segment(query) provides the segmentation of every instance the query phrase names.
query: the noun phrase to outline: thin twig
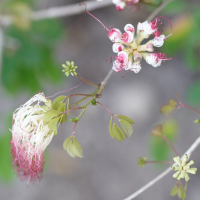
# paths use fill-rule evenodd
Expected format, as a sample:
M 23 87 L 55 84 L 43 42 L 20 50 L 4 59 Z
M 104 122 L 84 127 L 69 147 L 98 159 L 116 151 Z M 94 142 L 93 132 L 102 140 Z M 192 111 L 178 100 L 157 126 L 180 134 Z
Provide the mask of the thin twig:
M 164 1 L 161 5 L 156 8 L 153 13 L 149 15 L 149 17 L 145 20 L 149 22 L 153 20 L 156 16 L 157 15 L 158 15 L 161 10 L 171 2 L 175 0 L 167 0 L 169 1 Z
M 40 20 L 53 18 L 57 18 L 61 17 L 77 15 L 85 12 L 85 7 L 83 6 L 79 6 L 79 3 L 75 4 L 58 7 L 48 8 L 48 9 L 37 11 L 33 11 L 30 16 L 31 16 L 31 20 L 35 21 Z M 89 11 L 105 7 L 111 5 L 112 5 L 112 0 L 108 0 L 100 2 L 94 1 L 85 1 L 85 4 L 87 4 L 87 10 Z M 7 26 L 11 24 L 13 20 L 12 21 L 12 17 L 8 16 L 0 16 L 0 24 Z
M 81 13 L 85 12 L 85 7 L 83 6 L 79 6 L 79 2 L 78 4 L 68 5 L 60 7 L 51 8 L 39 11 L 36 11 L 31 14 L 32 21 L 33 20 L 38 20 L 51 18 L 55 18 L 67 16 L 77 15 Z M 108 6 L 112 4 L 112 0 L 108 0 L 100 2 L 94 1 L 85 1 L 85 3 L 87 6 L 87 11 L 89 11 L 104 7 Z
M 114 72 L 113 69 L 110 69 L 110 70 L 107 75 L 101 83 L 98 94 L 101 94 L 105 87 L 113 72 Z
M 154 179 L 144 186 L 134 193 L 128 197 L 123 200 L 131 200 L 138 196 L 140 194 L 153 185 L 158 181 L 161 179 L 171 171 L 173 169 L 170 167 L 167 169 L 162 173 Z M 200 137 L 198 137 L 195 141 L 185 153 L 186 154 L 182 154 L 184 155 L 187 154 L 189 159 L 190 155 L 191 157 L 192 152 L 196 149 L 199 144 L 200 146 Z

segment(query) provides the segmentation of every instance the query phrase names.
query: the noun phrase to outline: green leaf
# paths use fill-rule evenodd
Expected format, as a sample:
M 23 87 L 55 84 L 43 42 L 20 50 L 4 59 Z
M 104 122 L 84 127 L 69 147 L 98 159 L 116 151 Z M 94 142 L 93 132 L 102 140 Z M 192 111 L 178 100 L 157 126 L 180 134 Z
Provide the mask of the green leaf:
M 58 118 L 55 118 L 51 120 L 48 124 L 48 128 L 51 130 L 56 131 L 57 130 L 57 126 Z
M 200 123 L 200 119 L 196 119 L 195 121 L 194 119 L 194 123 Z
M 70 156 L 74 158 L 77 157 L 78 157 L 82 158 L 83 156 L 82 150 L 81 146 L 75 137 L 72 138 L 70 137 L 66 139 L 63 144 L 63 148 L 67 151 Z
M 109 132 L 112 139 L 113 137 L 112 124 L 112 122 L 113 118 L 111 117 L 109 124 Z
M 7 132 L 4 134 L 1 133 L 0 142 L 0 173 L 0 177 L 2 180 L 7 182 L 11 180 L 13 176 L 14 175 L 13 170 L 11 166 L 10 151 L 10 145 L 9 143 L 11 139 L 11 133 Z
M 130 137 L 132 135 L 133 131 L 132 127 L 129 122 L 126 121 L 122 119 L 120 120 L 119 121 L 121 126 L 123 131 L 124 131 L 124 132 L 126 136 L 126 137 Z
M 48 110 L 45 114 L 43 118 L 43 120 L 46 124 L 47 123 L 53 119 L 53 118 L 58 116 L 56 115 L 60 113 L 60 111 L 56 110 Z
M 192 84 L 189 88 L 187 94 L 187 99 L 190 105 L 195 106 L 196 106 L 200 105 L 200 81 L 197 81 L 193 83 Z
M 52 109 L 53 109 L 57 110 L 58 108 L 66 97 L 67 96 L 61 96 L 57 97 L 53 102 L 52 105 Z
M 123 133 L 119 127 L 114 123 L 112 128 L 113 132 L 113 136 L 114 136 L 116 140 L 120 141 L 124 140 L 125 137 Z
M 117 115 L 115 116 L 121 119 L 125 120 L 131 124 L 135 124 L 135 122 L 130 118 L 126 116 L 122 115 Z
M 65 111 L 66 103 L 62 103 L 59 107 L 58 109 L 61 113 L 62 111 L 62 113 L 58 115 L 59 119 L 59 123 L 62 124 L 63 122 L 67 122 L 67 116 L 65 112 L 64 114 Z
M 160 108 L 160 113 L 164 114 L 164 116 L 166 116 L 172 112 L 176 107 L 177 103 L 175 100 L 171 99 L 169 99 L 168 102 L 168 104 L 164 105 Z
M 151 134 L 157 137 L 158 137 L 162 138 L 164 134 L 163 131 L 163 125 L 161 124 L 162 125 L 158 125 L 155 127 L 154 128 L 151 132 Z
M 171 196 L 175 196 L 177 194 L 178 190 L 178 186 L 176 184 L 171 191 L 170 194 Z

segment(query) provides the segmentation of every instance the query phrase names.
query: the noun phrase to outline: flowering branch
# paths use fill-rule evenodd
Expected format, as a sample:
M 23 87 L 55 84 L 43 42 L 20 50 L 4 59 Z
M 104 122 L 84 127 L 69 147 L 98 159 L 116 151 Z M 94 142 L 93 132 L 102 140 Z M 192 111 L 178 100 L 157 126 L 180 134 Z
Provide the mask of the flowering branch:
M 154 179 L 144 186 L 134 193 L 128 197 L 123 200 L 131 200 L 138 196 L 140 194 L 153 185 L 158 181 L 161 179 L 171 171 L 174 170 L 170 167 L 167 169 L 162 173 Z M 188 158 L 190 157 L 192 153 L 198 146 L 199 144 L 200 146 L 200 137 L 198 137 L 195 141 L 190 147 L 183 155 L 187 154 Z

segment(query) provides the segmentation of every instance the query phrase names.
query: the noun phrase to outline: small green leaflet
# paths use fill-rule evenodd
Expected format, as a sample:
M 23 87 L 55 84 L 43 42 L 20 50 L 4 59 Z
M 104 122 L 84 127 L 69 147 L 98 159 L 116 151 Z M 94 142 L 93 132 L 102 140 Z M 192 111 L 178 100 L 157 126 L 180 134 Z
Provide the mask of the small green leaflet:
M 57 123 L 59 119 L 57 118 L 55 118 L 51 120 L 48 124 L 48 128 L 51 130 L 56 131 L 57 129 Z
M 114 123 L 112 128 L 113 132 L 113 136 L 119 141 L 125 140 L 124 139 L 125 137 L 121 129 Z
M 78 157 L 82 158 L 83 156 L 82 150 L 81 146 L 75 137 L 71 138 L 73 137 L 70 137 L 66 139 L 63 144 L 63 148 L 67 151 L 70 156 L 74 158 L 77 157 Z
M 60 111 L 56 110 L 48 110 L 45 114 L 43 118 L 43 120 L 46 124 L 47 123 L 53 119 L 53 118 L 58 116 L 56 115 L 60 113 Z
M 125 133 L 126 137 L 130 137 L 132 135 L 133 131 L 132 127 L 128 121 L 122 119 L 120 120 L 119 121 L 121 126 L 124 133 Z
M 52 105 L 52 109 L 53 109 L 57 110 L 58 108 L 66 97 L 67 96 L 61 96 L 57 97 L 53 102 Z
M 113 118 L 111 117 L 109 124 L 109 132 L 112 139 L 113 137 L 112 124 L 112 122 Z
M 171 99 L 169 99 L 168 102 L 168 104 L 164 105 L 160 108 L 160 113 L 164 114 L 164 116 L 166 116 L 172 112 L 176 107 L 177 103 L 175 100 Z
M 135 122 L 130 118 L 126 116 L 122 115 L 117 115 L 115 116 L 126 121 L 130 123 L 131 124 L 135 124 Z

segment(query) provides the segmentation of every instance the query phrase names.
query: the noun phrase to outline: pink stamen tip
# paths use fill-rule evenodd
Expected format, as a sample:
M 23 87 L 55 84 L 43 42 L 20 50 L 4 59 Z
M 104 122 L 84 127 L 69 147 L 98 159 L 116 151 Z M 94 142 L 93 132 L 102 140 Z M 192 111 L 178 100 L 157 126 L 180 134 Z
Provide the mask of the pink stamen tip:
M 84 5 L 85 7 L 85 11 L 91 16 L 95 19 L 108 31 L 110 30 L 102 23 L 102 22 L 89 12 L 88 12 L 86 8 L 87 8 L 87 4 L 84 2 L 82 2 L 78 5 L 80 6 Z

